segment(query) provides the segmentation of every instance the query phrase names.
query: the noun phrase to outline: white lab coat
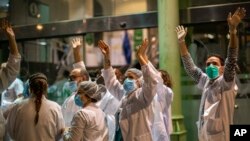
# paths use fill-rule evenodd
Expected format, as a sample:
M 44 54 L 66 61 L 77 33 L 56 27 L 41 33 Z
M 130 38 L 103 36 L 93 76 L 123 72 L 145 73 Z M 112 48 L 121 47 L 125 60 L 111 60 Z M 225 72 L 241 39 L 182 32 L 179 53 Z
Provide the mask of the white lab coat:
M 82 107 L 76 105 L 74 101 L 74 99 L 76 92 L 73 92 L 64 102 L 62 105 L 62 112 L 65 123 L 65 126 L 68 127 L 71 125 L 71 120 L 72 122 L 73 117 L 77 112 L 78 111 L 82 109 Z
M 120 117 L 119 121 L 124 141 L 157 141 L 152 134 L 154 129 L 150 126 L 157 122 L 154 116 L 155 109 L 153 103 L 154 98 L 157 92 L 157 87 L 163 84 L 162 79 L 158 79 L 161 77 L 159 73 L 153 66 L 150 62 L 146 65 L 142 66 L 142 70 L 143 74 L 144 82 L 141 88 L 140 88 L 128 95 L 124 97 L 125 91 L 122 86 L 117 79 L 115 75 L 114 71 L 111 67 L 102 71 L 106 86 L 110 91 L 117 99 L 122 100 Z M 157 125 L 160 129 L 157 131 L 163 131 L 161 135 L 165 134 L 167 137 L 165 128 L 164 123 L 161 122 Z M 162 116 L 158 118 L 163 122 L 163 118 Z
M 170 136 L 169 136 L 172 132 L 172 128 L 171 109 L 171 103 L 173 99 L 173 92 L 170 88 L 163 85 L 164 86 L 157 87 L 157 94 L 154 98 L 153 104 L 154 114 L 154 123 L 152 127 L 153 134 L 154 138 L 154 140 L 163 140 L 165 141 L 170 140 Z M 164 130 L 163 128 L 164 125 Z
M 6 67 L 0 69 L 0 91 L 2 91 L 8 87 L 15 79 L 20 70 L 20 66 L 21 56 L 15 56 L 11 54 L 9 54 L 9 57 L 7 61 Z M 5 131 L 5 120 L 3 116 L 3 114 L 1 108 L 0 109 L 0 141 L 2 141 Z
M 13 107 L 8 116 L 7 122 L 7 126 L 6 127 L 9 134 L 12 139 L 20 141 L 33 141 L 37 140 L 42 141 L 52 141 L 59 140 L 61 137 L 62 133 L 62 129 L 64 129 L 65 128 L 63 118 L 61 111 L 61 107 L 56 103 L 47 99 L 46 99 L 44 95 L 42 98 L 42 102 L 39 113 L 39 119 L 37 125 L 35 125 L 34 120 L 36 114 L 35 107 L 35 98 L 33 97 L 26 99 L 19 103 L 18 103 Z
M 237 61 L 238 49 L 236 48 L 229 47 L 228 50 L 227 58 L 225 62 L 224 70 L 223 74 L 214 80 L 210 80 L 206 74 L 194 64 L 190 54 L 186 54 L 185 56 L 182 56 L 182 60 L 187 73 L 198 83 L 198 88 L 202 90 L 202 96 L 199 111 L 199 118 L 197 123 L 199 140 L 202 141 L 229 141 L 230 133 L 229 128 L 230 124 L 233 124 L 233 117 L 234 111 L 235 97 L 237 93 L 237 88 L 235 80 L 236 73 L 235 69 L 237 65 Z
M 199 140 L 202 141 L 229 141 L 229 125 L 233 123 L 233 115 L 234 111 L 235 97 L 237 93 L 237 87 L 235 81 L 231 82 L 225 82 L 225 81 L 221 75 L 214 83 L 210 84 L 208 79 L 206 75 L 205 75 L 203 76 L 202 76 L 198 85 L 199 88 L 204 88 L 207 90 L 203 91 L 203 93 L 200 108 L 204 106 L 204 114 L 199 113 L 200 117 L 201 117 L 197 123 L 199 134 Z M 201 122 L 201 121 L 203 121 L 203 126 Z
M 14 103 L 14 102 L 18 97 L 19 95 L 23 93 L 24 86 L 22 81 L 18 78 L 16 78 L 7 89 L 4 90 L 2 94 L 1 105 L 1 107 L 4 113 L 5 110 L 7 110 L 8 106 Z
M 105 113 L 97 106 L 93 103 L 90 103 L 90 104 L 78 111 L 74 116 L 71 123 L 71 127 L 70 127 L 69 131 L 64 134 L 64 138 L 62 138 L 66 141 L 108 141 L 108 130 L 105 119 Z

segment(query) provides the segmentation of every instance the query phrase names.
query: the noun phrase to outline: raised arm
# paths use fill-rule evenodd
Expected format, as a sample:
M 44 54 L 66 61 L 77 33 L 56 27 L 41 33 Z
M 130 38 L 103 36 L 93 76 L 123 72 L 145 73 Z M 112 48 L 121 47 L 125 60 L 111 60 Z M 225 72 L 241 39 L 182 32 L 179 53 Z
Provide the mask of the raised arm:
M 185 42 L 185 38 L 187 34 L 187 28 L 185 28 L 182 26 L 177 26 L 176 29 L 177 36 L 180 48 L 180 53 L 181 57 L 184 56 L 188 55 L 189 53 Z
M 11 26 L 8 21 L 4 20 L 2 20 L 1 25 L 1 29 L 3 30 L 7 37 L 9 41 L 9 48 L 10 52 L 9 57 L 7 63 L 5 67 L 1 68 L 0 73 L 0 89 L 6 89 L 15 79 L 20 70 L 20 66 L 21 56 L 19 53 L 17 46 L 14 32 Z
M 232 16 L 231 13 L 228 14 L 227 21 L 228 22 L 230 38 L 228 48 L 227 58 L 225 64 L 224 72 L 223 76 L 226 82 L 230 82 L 234 80 L 236 72 L 235 69 L 237 65 L 238 47 L 237 29 L 238 26 L 241 21 L 245 16 L 246 15 L 246 11 L 244 8 L 240 8 L 240 6 L 234 13 Z
M 4 31 L 9 41 L 9 45 L 10 53 L 15 56 L 19 57 L 20 56 L 17 46 L 15 36 L 15 34 L 13 30 L 11 25 L 10 24 L 7 20 L 2 20 L 2 24 L 1 27 Z
M 81 52 L 81 45 L 82 47 L 81 39 L 77 37 L 77 38 L 72 39 L 71 44 L 72 44 L 74 59 L 75 64 L 74 62 L 73 67 L 74 68 L 82 68 L 86 70 L 86 67 L 82 59 Z
M 197 67 L 194 63 L 189 53 L 185 42 L 185 38 L 187 34 L 187 28 L 183 29 L 185 28 L 182 26 L 177 26 L 176 29 L 177 36 L 179 44 L 180 49 L 180 53 L 184 66 L 185 69 L 188 74 L 189 75 L 194 79 L 196 83 L 199 83 L 201 77 L 203 72 L 202 71 L 202 70 Z
M 110 47 L 102 40 L 101 39 L 98 43 L 98 45 L 104 57 L 104 69 L 109 69 L 111 67 L 110 54 L 110 48 L 109 50 Z
M 71 41 L 73 49 L 74 59 L 75 63 L 77 63 L 81 61 L 82 61 L 82 59 L 80 51 L 81 46 L 81 42 L 80 38 L 76 38 L 72 39 L 72 43 Z
M 111 65 L 110 56 L 110 51 L 109 47 L 104 41 L 100 40 L 98 43 L 98 45 L 104 57 L 104 70 L 102 70 L 102 75 L 104 79 L 105 83 L 105 85 L 111 94 L 119 100 L 121 100 L 123 96 L 125 93 L 125 91 L 122 85 L 118 80 L 115 74 L 115 72 Z
M 143 75 L 143 79 L 144 81 L 142 85 L 142 88 L 135 92 L 139 100 L 146 105 L 150 104 L 152 101 L 157 92 L 157 85 L 163 85 L 163 82 L 160 76 L 160 73 L 154 67 L 150 62 L 146 54 L 146 50 L 148 46 L 148 41 L 146 38 L 139 47 L 139 48 L 136 54 L 138 60 L 141 66 Z
M 148 56 L 147 58 L 146 52 L 148 44 L 148 40 L 146 38 L 142 43 L 142 45 L 139 45 L 139 48 L 136 54 L 137 56 L 137 58 L 141 66 L 148 64 L 149 60 L 148 62 Z

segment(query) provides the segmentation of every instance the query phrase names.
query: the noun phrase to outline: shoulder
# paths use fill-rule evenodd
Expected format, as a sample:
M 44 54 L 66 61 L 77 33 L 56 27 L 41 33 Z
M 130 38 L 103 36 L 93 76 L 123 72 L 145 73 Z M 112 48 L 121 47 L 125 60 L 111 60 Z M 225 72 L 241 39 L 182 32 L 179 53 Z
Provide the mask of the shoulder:
M 53 101 L 46 99 L 45 101 L 47 105 L 46 106 L 51 109 L 61 110 L 61 106 L 57 103 Z

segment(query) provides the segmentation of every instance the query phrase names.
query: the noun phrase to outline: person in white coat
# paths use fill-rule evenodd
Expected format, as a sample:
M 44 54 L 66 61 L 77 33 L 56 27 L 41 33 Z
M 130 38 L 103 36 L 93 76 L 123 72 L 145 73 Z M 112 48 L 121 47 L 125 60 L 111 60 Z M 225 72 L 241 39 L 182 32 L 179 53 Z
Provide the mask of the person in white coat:
M 71 127 L 70 128 L 65 130 L 63 139 L 65 140 L 63 141 L 108 141 L 108 128 L 105 119 L 105 114 L 96 104 L 96 102 L 100 101 L 103 96 L 106 92 L 106 89 L 104 85 L 98 85 L 94 82 L 88 81 L 84 81 L 79 84 L 74 100 L 75 104 L 82 108 L 82 109 L 77 112 L 74 116 L 71 123 Z
M 152 103 L 157 92 L 157 87 L 163 84 L 160 74 L 148 60 L 146 54 L 146 49 L 148 45 L 148 41 L 149 40 L 145 39 L 142 44 L 139 48 L 137 52 L 137 57 L 142 69 L 142 73 L 140 70 L 133 68 L 127 70 L 125 74 L 126 78 L 122 86 L 116 77 L 114 69 L 111 67 L 110 58 L 110 52 L 109 47 L 106 43 L 101 40 L 97 43 L 100 49 L 104 56 L 104 70 L 102 71 L 105 82 L 105 84 L 108 89 L 117 99 L 122 101 L 121 107 L 121 111 L 119 121 L 123 139 L 125 141 L 135 141 L 139 140 L 148 141 L 154 141 L 153 133 L 151 125 L 154 124 L 154 108 Z M 164 131 L 166 136 L 164 124 L 162 122 L 161 127 L 162 131 Z M 165 138 L 161 138 L 161 140 L 165 140 Z
M 79 68 L 74 68 L 70 73 L 70 82 L 64 84 L 66 85 L 63 86 L 69 85 L 68 89 L 69 88 L 70 88 L 69 91 L 72 92 L 70 96 L 67 98 L 65 100 L 62 105 L 62 111 L 66 126 L 70 126 L 70 124 L 74 115 L 77 111 L 81 109 L 82 108 L 76 105 L 75 106 L 74 99 L 76 92 L 77 87 L 80 83 L 84 81 L 88 81 L 89 80 L 89 76 L 87 71 L 83 68 L 81 68 L 77 67 Z
M 2 31 L 3 30 L 7 37 L 9 41 L 9 48 L 10 52 L 9 57 L 7 61 L 5 66 L 0 68 L 0 91 L 2 91 L 8 87 L 16 78 L 20 70 L 20 67 L 21 57 L 18 50 L 15 38 L 15 34 L 11 26 L 8 22 L 7 20 L 3 20 L 2 19 L 0 27 Z M 5 133 L 5 120 L 3 116 L 2 110 L 0 108 L 0 141 L 2 141 Z
M 48 84 L 47 82 L 47 78 L 44 74 L 40 73 L 36 73 L 31 75 L 29 79 L 29 83 L 31 96 L 18 103 L 13 107 L 9 113 L 7 120 L 7 124 L 6 128 L 10 136 L 13 140 L 24 141 L 33 141 L 38 140 L 43 141 L 41 140 L 52 141 L 59 140 L 62 136 L 63 131 L 65 127 L 64 124 L 63 117 L 61 111 L 61 107 L 55 102 L 48 100 L 45 96 L 47 93 Z
M 205 73 L 193 63 L 193 61 L 187 49 L 185 42 L 185 37 L 187 33 L 187 29 L 182 26 L 176 27 L 177 37 L 179 42 L 180 48 L 180 52 L 183 63 L 187 73 L 194 79 L 197 84 L 198 88 L 202 90 L 202 96 L 200 105 L 198 123 L 197 121 L 199 141 L 229 141 L 230 134 L 229 128 L 233 121 L 235 98 L 237 91 L 236 81 L 235 83 L 238 50 L 237 27 L 246 14 L 246 10 L 243 8 L 238 8 L 233 15 L 229 14 L 227 20 L 229 28 L 230 39 L 228 49 L 227 58 L 224 66 L 224 61 L 220 56 L 216 55 L 212 55 L 207 58 L 206 63 L 206 73 Z
M 3 111 L 3 112 L 7 109 L 8 109 L 9 106 L 14 103 L 15 100 L 21 97 L 22 97 L 22 93 L 24 88 L 24 84 L 23 84 L 22 80 L 21 80 L 18 78 L 16 78 L 7 89 L 2 92 L 1 107 Z
M 173 96 L 174 96 L 172 88 L 172 82 L 170 76 L 167 71 L 163 70 L 158 70 L 160 73 L 163 80 L 164 85 L 157 88 L 157 94 L 154 99 L 155 101 L 155 110 L 154 115 L 157 116 L 159 115 L 162 119 L 163 120 L 157 120 L 159 121 L 154 124 L 156 124 L 155 135 L 159 137 L 159 133 L 157 125 L 161 124 L 161 122 L 163 122 L 165 126 L 165 129 L 170 141 L 170 135 L 172 132 L 173 131 L 172 126 L 172 119 L 171 108 L 171 104 L 173 100 Z M 160 113 L 158 112 L 161 111 Z M 155 121 L 157 121 L 156 119 Z

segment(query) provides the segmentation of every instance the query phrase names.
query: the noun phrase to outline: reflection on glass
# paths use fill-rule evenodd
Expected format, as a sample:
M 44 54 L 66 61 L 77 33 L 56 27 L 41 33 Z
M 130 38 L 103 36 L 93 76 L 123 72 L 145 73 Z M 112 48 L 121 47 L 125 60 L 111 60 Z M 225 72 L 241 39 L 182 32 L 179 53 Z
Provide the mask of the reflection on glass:
M 100 0 L 59 0 L 47 1 L 43 0 L 39 1 L 24 1 L 10 0 L 10 7 L 8 13 L 10 16 L 11 20 L 10 20 L 13 24 L 18 25 L 27 25 L 41 23 L 48 23 L 62 21 L 71 21 L 102 16 L 115 16 L 131 14 L 147 12 L 148 11 L 157 11 L 157 1 L 139 0 L 133 1 L 135 0 L 104 0 L 106 1 Z

